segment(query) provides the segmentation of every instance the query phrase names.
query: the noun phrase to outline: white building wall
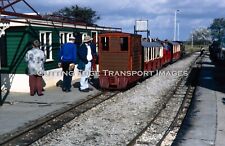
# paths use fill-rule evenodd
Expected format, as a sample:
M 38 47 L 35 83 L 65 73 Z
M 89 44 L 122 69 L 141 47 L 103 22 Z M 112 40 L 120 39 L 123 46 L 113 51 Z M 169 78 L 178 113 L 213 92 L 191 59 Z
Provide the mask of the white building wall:
M 8 90 L 11 92 L 18 92 L 29 93 L 29 76 L 25 74 L 2 74 L 1 77 L 1 88 L 4 92 L 4 90 Z M 45 87 L 43 88 L 47 88 L 55 86 L 58 81 L 63 79 L 63 75 L 61 67 L 56 69 L 46 71 L 47 75 L 43 76 L 44 81 L 45 83 Z M 79 71 L 76 68 L 73 76 L 73 80 L 79 79 L 80 77 Z

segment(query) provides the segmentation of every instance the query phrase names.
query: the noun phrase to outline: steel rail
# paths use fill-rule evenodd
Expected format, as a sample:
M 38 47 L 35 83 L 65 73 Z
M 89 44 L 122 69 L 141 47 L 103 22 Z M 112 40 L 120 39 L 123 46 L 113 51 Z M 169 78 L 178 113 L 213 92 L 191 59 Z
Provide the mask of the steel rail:
M 64 124 L 68 123 L 76 117 L 85 112 L 105 101 L 113 97 L 119 93 L 121 92 L 117 91 L 115 92 L 102 92 L 88 99 L 77 104 L 72 104 L 71 106 L 65 107 L 58 111 L 47 116 L 34 121 L 29 124 L 17 129 L 17 132 L 12 132 L 1 137 L 0 140 L 0 145 L 2 146 L 17 145 L 24 146 L 29 145 L 33 143 L 46 135 L 54 130 L 61 128 Z

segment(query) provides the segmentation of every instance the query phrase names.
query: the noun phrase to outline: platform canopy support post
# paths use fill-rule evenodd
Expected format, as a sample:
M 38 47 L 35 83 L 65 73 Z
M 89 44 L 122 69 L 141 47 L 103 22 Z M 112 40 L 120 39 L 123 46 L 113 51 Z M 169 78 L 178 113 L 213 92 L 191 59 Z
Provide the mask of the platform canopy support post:
M 1 68 L 2 64 L 1 66 L 2 62 L 1 64 L 2 56 L 2 52 L 1 54 L 2 50 L 2 48 L 0 45 L 0 81 L 1 85 L 0 94 L 0 105 L 4 104 L 3 103 L 2 92 L 2 77 L 1 79 L 2 73 L 2 66 Z M 1 21 L 1 12 L 0 14 L 0 23 Z M 1 39 L 1 33 L 0 35 L 0 41 Z

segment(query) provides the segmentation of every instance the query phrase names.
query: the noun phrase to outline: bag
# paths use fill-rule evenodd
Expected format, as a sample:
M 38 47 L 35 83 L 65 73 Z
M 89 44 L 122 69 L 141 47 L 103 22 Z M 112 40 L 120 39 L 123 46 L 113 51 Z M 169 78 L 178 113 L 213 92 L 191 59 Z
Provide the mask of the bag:
M 75 67 L 75 64 L 74 63 L 70 63 L 69 66 L 69 71 L 73 71 Z
M 63 85 L 63 81 L 61 80 L 59 80 L 56 84 L 57 87 L 62 87 Z

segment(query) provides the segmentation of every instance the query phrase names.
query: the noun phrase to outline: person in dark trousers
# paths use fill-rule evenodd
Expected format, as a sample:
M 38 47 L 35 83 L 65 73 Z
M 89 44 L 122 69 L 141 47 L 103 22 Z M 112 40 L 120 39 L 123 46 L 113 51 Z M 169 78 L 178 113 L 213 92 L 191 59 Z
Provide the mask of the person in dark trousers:
M 92 42 L 93 38 L 92 38 L 89 36 L 85 36 L 83 42 L 79 48 L 77 54 L 78 52 L 78 68 L 81 72 L 80 86 L 79 90 L 82 92 L 88 92 L 92 90 L 93 89 L 89 88 L 88 80 L 90 75 L 92 65 L 92 61 L 95 57 L 96 59 L 96 47 Z
M 42 96 L 43 95 L 42 91 L 43 87 L 43 80 L 42 76 L 44 75 L 44 63 L 46 59 L 44 53 L 40 48 L 40 42 L 37 40 L 36 40 L 32 43 L 32 47 L 34 47 L 26 53 L 25 58 L 26 62 L 28 62 L 28 71 L 29 77 L 30 95 L 33 96 L 37 91 L 38 96 Z
M 60 62 L 58 64 L 59 67 L 62 67 L 63 73 L 63 80 L 62 91 L 66 92 L 70 92 L 71 90 L 71 85 L 73 73 L 77 58 L 77 47 L 75 43 L 75 37 L 70 37 L 69 40 L 69 42 L 65 43 L 60 49 Z

